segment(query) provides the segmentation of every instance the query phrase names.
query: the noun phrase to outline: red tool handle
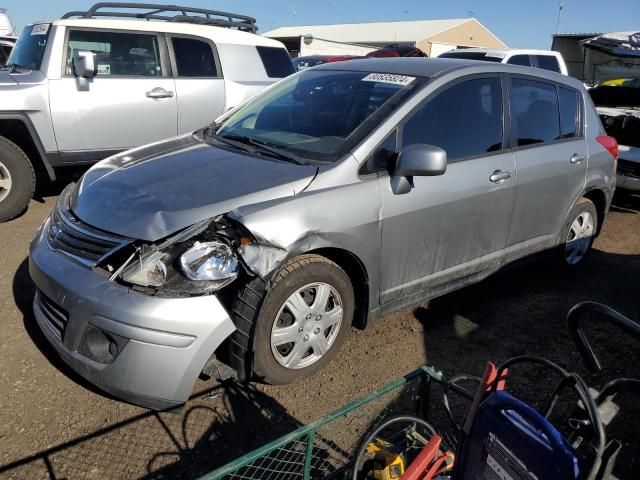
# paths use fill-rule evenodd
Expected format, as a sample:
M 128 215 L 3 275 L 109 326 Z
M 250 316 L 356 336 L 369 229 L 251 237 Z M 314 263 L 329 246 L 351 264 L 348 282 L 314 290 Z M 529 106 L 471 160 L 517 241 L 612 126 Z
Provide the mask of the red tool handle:
M 429 441 L 407 469 L 401 478 L 401 480 L 420 480 L 428 467 L 436 458 L 438 454 L 442 439 L 437 433 Z

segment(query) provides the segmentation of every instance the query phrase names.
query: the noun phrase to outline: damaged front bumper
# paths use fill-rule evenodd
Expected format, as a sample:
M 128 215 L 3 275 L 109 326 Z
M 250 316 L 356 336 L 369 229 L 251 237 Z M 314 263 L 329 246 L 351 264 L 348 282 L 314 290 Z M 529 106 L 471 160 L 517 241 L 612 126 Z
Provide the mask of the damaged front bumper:
M 159 409 L 169 408 L 184 403 L 192 392 L 194 383 L 212 354 L 235 329 L 233 322 L 215 294 L 182 298 L 161 298 L 140 293 L 101 276 L 91 269 L 52 249 L 47 242 L 48 220 L 38 232 L 31 243 L 29 267 L 31 276 L 37 288 L 34 304 L 35 319 L 46 337 L 61 357 L 72 369 L 95 385 L 121 399 L 150 408 Z

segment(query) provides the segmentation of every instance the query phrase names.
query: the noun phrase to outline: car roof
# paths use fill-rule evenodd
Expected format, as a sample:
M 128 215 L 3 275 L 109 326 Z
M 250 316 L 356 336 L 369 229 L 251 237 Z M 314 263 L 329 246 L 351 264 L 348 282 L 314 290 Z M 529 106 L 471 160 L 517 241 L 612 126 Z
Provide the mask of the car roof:
M 554 51 L 549 50 L 533 49 L 524 49 L 502 48 L 463 48 L 465 49 L 460 49 L 443 52 L 448 54 L 451 53 L 455 54 L 456 53 L 472 52 L 483 53 L 490 53 L 513 54 L 556 55 L 559 53 Z
M 86 19 L 62 19 L 45 22 L 35 22 L 39 23 L 50 23 L 57 26 L 88 28 L 99 28 L 120 30 L 157 32 L 199 36 L 221 43 L 267 46 L 283 48 L 282 42 L 251 33 L 223 27 L 180 22 L 110 19 L 96 18 Z
M 460 59 L 427 59 L 422 57 L 418 58 L 405 57 L 381 58 L 372 57 L 365 59 L 355 59 L 348 62 L 342 62 L 337 65 L 332 63 L 320 65 L 313 68 L 321 70 L 333 70 L 337 69 L 351 71 L 357 71 L 383 73 L 402 75 L 431 77 L 444 71 L 460 68 L 471 65 L 477 65 L 477 61 L 473 61 Z
M 426 77 L 432 77 L 455 71 L 467 70 L 469 74 L 478 73 L 509 73 L 541 78 L 564 84 L 579 89 L 585 89 L 580 81 L 572 77 L 544 69 L 478 60 L 443 58 L 395 57 L 397 58 L 378 58 L 356 59 L 346 62 L 326 63 L 313 67 L 313 71 L 331 70 L 336 71 L 352 71 Z

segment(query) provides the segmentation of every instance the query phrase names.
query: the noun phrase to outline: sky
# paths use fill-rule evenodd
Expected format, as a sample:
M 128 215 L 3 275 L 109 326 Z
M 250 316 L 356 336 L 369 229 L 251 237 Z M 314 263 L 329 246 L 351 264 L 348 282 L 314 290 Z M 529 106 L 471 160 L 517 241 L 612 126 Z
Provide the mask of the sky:
M 297 25 L 348 23 L 374 21 L 411 20 L 475 17 L 511 48 L 550 48 L 552 34 L 556 31 L 560 0 L 372 0 L 308 0 L 304 2 L 272 0 L 149 0 L 149 3 L 180 4 L 193 7 L 209 8 L 254 16 L 262 33 L 280 26 Z M 560 33 L 627 31 L 640 31 L 640 0 L 564 0 L 559 26 Z M 97 2 L 80 0 L 0 0 L 0 8 L 6 8 L 18 30 L 33 21 L 58 18 L 67 11 L 85 9 Z

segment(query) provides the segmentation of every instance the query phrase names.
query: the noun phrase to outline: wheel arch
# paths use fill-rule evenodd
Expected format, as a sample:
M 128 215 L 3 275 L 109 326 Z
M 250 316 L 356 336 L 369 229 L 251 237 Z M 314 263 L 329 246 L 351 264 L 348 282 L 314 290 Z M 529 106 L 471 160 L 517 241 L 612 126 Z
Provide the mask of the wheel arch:
M 0 136 L 4 137 L 14 143 L 23 150 L 32 163 L 36 173 L 45 174 L 52 182 L 56 179 L 54 170 L 51 164 L 48 160 L 45 150 L 34 126 L 27 116 L 19 113 L 14 114 L 10 113 L 8 114 L 0 114 Z
M 598 217 L 596 236 L 600 234 L 604 220 L 607 209 L 607 199 L 606 195 L 602 189 L 594 188 L 590 190 L 585 192 L 582 197 L 586 198 L 590 200 L 594 203 Z
M 360 329 L 364 329 L 367 325 L 370 302 L 370 289 L 368 273 L 364 264 L 354 253 L 340 248 L 332 247 L 324 247 L 304 252 L 308 254 L 314 254 L 322 256 L 332 261 L 345 271 L 349 278 L 354 290 L 355 304 L 355 308 L 353 320 L 353 325 Z

